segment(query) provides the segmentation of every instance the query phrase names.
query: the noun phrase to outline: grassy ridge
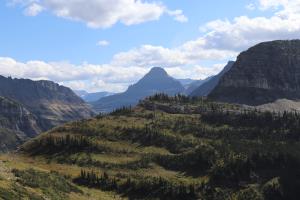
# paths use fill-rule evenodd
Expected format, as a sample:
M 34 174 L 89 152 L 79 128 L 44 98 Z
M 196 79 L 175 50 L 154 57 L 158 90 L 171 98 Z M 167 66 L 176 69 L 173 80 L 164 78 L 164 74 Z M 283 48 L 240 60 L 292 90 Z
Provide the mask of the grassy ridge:
M 93 119 L 70 123 L 42 135 L 26 143 L 21 149 L 23 159 L 21 163 L 26 163 L 26 158 L 30 158 L 31 162 L 43 169 L 55 171 L 62 175 L 67 177 L 81 188 L 89 187 L 106 193 L 115 192 L 119 194 L 113 198 L 125 197 L 131 199 L 271 199 L 295 199 L 299 198 L 300 176 L 300 145 L 299 141 L 300 117 L 297 113 L 272 113 L 253 110 L 246 110 L 238 106 L 211 102 L 203 99 L 192 99 L 182 96 L 170 97 L 163 95 L 156 95 L 142 102 L 135 108 L 124 108 L 117 110 L 109 115 L 100 115 Z

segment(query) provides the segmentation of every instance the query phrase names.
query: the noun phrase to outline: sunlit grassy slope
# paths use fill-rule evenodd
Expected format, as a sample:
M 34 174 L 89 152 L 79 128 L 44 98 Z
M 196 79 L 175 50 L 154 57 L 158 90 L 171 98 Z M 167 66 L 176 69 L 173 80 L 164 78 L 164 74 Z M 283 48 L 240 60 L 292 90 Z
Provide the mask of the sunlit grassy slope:
M 70 123 L 43 134 L 23 145 L 17 154 L 2 156 L 0 166 L 0 191 L 4 191 L 7 196 L 1 196 L 4 200 L 14 195 L 23 195 L 29 198 L 60 199 L 119 199 L 123 198 L 136 199 L 293 199 L 299 198 L 300 178 L 300 146 L 299 142 L 300 116 L 295 113 L 272 113 L 247 110 L 234 105 L 215 103 L 201 99 L 190 99 L 180 96 L 173 98 L 162 95 L 157 95 L 140 103 L 138 107 L 120 109 L 109 115 L 99 116 L 93 119 Z M 28 182 L 28 177 L 35 184 Z M 27 195 L 36 195 L 31 198 Z

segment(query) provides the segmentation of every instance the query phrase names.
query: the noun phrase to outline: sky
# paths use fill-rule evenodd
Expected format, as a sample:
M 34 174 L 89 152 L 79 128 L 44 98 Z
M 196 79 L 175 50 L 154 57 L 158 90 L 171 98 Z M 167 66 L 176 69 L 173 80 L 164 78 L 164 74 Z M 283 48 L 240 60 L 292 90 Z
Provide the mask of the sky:
M 0 0 L 0 75 L 37 80 L 51 80 L 76 90 L 85 90 L 91 92 L 105 91 L 114 92 L 121 92 L 139 79 L 153 67 L 163 67 L 172 76 L 176 78 L 185 78 L 202 79 L 220 72 L 229 60 L 235 60 L 239 53 L 260 42 L 282 39 L 300 39 L 300 0 L 152 0 Z

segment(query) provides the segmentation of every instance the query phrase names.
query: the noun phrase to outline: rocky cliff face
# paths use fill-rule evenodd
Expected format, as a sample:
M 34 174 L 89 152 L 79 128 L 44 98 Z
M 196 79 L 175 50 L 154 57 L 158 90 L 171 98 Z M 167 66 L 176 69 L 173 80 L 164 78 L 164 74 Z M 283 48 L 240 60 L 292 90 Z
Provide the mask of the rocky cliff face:
M 24 107 L 20 104 L 10 99 L 5 98 L 0 96 L 0 152 L 9 150 L 14 148 L 28 138 L 36 136 L 41 130 L 37 122 L 37 118 Z
M 221 77 L 219 83 L 209 96 L 212 98 L 221 101 L 253 105 L 259 105 L 275 101 L 281 99 L 300 100 L 300 40 L 292 40 L 290 41 L 279 41 L 265 42 L 257 45 L 242 53 L 238 56 L 237 60 L 230 70 Z
M 59 85 L 53 82 L 49 81 L 35 81 L 24 79 L 15 79 L 7 78 L 0 76 L 0 96 L 12 99 L 16 102 L 21 104 L 31 113 L 36 117 L 37 123 L 41 130 L 44 131 L 61 124 L 69 121 L 76 120 L 89 117 L 93 114 L 91 110 L 73 91 L 68 88 Z
M 0 111 L 1 109 L 0 118 L 0 127 L 5 128 L 17 131 L 22 132 L 26 135 L 31 137 L 36 136 L 39 132 L 40 134 L 41 130 L 38 125 L 37 120 L 37 118 L 24 107 L 20 104 L 12 100 L 6 98 L 0 97 Z

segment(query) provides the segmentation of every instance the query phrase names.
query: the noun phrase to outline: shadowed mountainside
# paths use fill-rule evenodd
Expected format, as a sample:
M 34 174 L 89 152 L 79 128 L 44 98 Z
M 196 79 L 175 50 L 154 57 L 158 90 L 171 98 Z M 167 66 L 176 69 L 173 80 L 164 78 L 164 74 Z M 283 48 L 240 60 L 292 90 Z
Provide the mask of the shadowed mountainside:
M 220 101 L 252 105 L 256 106 L 273 102 L 280 99 L 286 99 L 295 101 L 299 101 L 300 97 L 300 40 L 292 40 L 288 41 L 279 41 L 265 42 L 257 45 L 242 53 L 238 56 L 237 60 L 230 70 L 221 78 L 219 83 L 209 96 L 214 99 Z
M 81 119 L 91 117 L 93 113 L 87 105 L 70 89 L 66 87 L 62 86 L 50 81 L 34 81 L 27 79 L 18 79 L 6 78 L 0 75 L 0 96 L 12 99 L 17 102 L 21 104 L 33 114 L 37 117 L 38 124 L 41 129 L 45 131 L 53 127 L 61 124 L 66 122 Z

